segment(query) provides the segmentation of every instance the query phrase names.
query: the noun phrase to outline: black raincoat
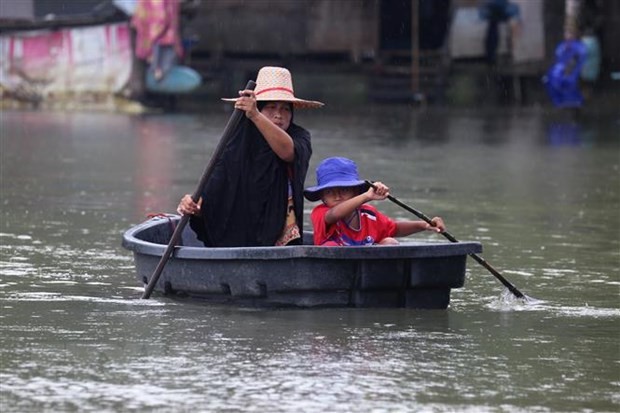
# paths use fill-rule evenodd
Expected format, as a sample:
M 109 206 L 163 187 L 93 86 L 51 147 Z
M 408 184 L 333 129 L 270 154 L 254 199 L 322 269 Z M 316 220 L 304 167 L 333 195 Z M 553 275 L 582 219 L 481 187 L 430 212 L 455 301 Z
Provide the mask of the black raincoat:
M 201 216 L 191 216 L 190 226 L 207 247 L 264 246 L 273 246 L 282 233 L 287 213 L 288 187 L 289 173 L 291 179 L 296 220 L 303 238 L 303 187 L 312 152 L 310 132 L 292 122 L 287 131 L 294 141 L 295 158 L 291 164 L 280 159 L 270 147 L 254 124 L 245 117 L 237 129 L 232 134 L 221 156 L 216 162 L 212 173 L 202 192 Z

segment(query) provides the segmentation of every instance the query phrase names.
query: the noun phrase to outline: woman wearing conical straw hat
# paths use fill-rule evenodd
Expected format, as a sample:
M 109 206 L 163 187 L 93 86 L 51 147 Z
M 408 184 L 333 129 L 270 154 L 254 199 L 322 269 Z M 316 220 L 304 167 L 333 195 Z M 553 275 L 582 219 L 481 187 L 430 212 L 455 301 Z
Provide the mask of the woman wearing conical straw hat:
M 295 97 L 290 71 L 281 67 L 262 67 L 258 73 L 255 90 L 241 90 L 238 98 L 222 99 L 234 103 L 234 107 L 245 112 L 246 118 L 227 145 L 202 193 L 201 199 L 195 204 L 189 195 L 184 196 L 176 210 L 181 214 L 191 214 L 190 225 L 205 244 L 210 247 L 293 245 L 303 242 L 303 187 L 312 152 L 310 132 L 293 122 L 295 109 L 322 107 L 323 103 Z

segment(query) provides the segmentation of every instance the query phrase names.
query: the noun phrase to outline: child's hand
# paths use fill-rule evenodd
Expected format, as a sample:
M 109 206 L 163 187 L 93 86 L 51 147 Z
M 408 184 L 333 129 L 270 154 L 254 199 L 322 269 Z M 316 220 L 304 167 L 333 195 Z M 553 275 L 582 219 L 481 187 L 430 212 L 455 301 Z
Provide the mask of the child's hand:
M 442 218 L 438 217 L 433 217 L 435 218 L 431 219 L 431 223 L 427 229 L 427 230 L 436 232 L 440 233 L 445 231 L 446 228 Z
M 373 182 L 374 188 L 372 185 L 365 194 L 371 199 L 369 200 L 383 200 L 387 198 L 389 194 L 389 187 L 381 182 Z

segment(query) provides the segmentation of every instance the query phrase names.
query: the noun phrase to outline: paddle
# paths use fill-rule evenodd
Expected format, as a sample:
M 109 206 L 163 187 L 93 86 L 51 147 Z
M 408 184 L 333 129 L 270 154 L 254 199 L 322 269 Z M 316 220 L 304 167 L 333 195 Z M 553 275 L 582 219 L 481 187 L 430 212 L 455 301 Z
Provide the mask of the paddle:
M 228 122 L 221 138 L 208 164 L 192 197 L 194 202 L 198 202 L 204 187 L 213 171 L 215 165 L 225 148 L 231 137 L 232 131 L 234 131 L 245 115 L 244 111 L 235 108 Z M 182 233 L 191 216 L 186 214 L 182 216 L 174 231 L 166 249 L 149 281 L 141 298 L 145 300 L 149 298 L 167 262 L 171 256 L 176 246 L 181 238 Z M 254 81 L 249 80 L 244 90 L 253 90 L 256 85 Z
M 481 257 L 473 252 L 470 256 L 489 271 L 515 296 L 520 299 L 526 299 L 525 295 L 522 293 Z M 388 199 L 394 203 L 412 213 L 428 223 L 432 225 L 431 219 L 421 212 L 413 208 L 408 206 L 390 195 L 388 195 Z M 455 243 L 459 242 L 456 238 L 446 231 L 440 233 L 449 240 Z M 376 189 L 372 182 L 366 180 L 365 182 Z

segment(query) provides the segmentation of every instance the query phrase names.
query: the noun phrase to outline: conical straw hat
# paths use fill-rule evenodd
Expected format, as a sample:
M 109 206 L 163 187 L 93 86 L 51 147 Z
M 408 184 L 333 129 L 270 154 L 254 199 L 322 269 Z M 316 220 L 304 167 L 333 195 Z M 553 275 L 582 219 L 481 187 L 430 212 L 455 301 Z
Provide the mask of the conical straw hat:
M 286 68 L 267 66 L 259 70 L 256 81 L 255 94 L 257 101 L 282 101 L 291 102 L 295 108 L 318 108 L 324 105 L 322 102 L 312 101 L 296 98 L 294 95 L 291 73 Z M 238 98 L 221 98 L 225 101 L 236 101 Z

